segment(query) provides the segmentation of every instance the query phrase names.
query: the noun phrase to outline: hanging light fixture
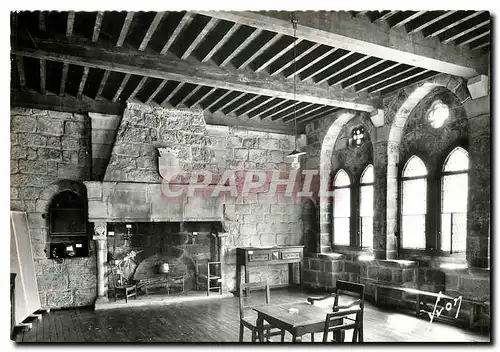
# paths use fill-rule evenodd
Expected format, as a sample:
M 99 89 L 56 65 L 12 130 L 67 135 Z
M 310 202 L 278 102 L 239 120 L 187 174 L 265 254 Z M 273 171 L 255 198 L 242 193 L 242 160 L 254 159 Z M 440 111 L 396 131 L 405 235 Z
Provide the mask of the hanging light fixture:
M 296 111 L 297 103 L 294 106 L 294 126 L 295 128 L 294 149 L 291 153 L 286 156 L 294 159 L 292 165 L 292 169 L 299 169 L 300 167 L 299 156 L 306 153 L 298 150 L 297 143 L 297 124 Z M 296 33 L 297 25 L 298 21 L 294 13 L 292 13 L 291 20 L 294 32 L 294 36 L 293 41 L 294 44 L 293 49 L 293 65 L 294 69 L 293 80 L 293 87 L 294 103 L 296 99 Z

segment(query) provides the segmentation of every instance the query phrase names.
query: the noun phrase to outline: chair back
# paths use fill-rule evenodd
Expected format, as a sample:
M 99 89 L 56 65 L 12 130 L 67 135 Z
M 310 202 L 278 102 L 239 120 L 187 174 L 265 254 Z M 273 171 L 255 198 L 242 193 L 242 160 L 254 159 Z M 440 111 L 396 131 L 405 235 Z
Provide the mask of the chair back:
M 247 310 L 256 304 L 249 304 L 245 297 L 245 292 L 249 291 L 248 292 L 247 299 L 250 297 L 250 293 L 251 289 L 264 288 L 265 290 L 265 296 L 266 304 L 270 304 L 270 289 L 269 285 L 267 281 L 261 281 L 263 282 L 244 283 L 240 284 L 239 293 L 239 302 L 240 318 L 243 318 L 246 310 Z
M 364 308 L 364 299 L 365 285 L 341 280 L 336 281 L 335 293 L 334 310 L 339 304 L 339 294 L 343 293 L 356 294 L 359 298 L 359 305 L 362 311 Z
M 324 327 L 323 336 L 323 342 L 327 342 L 329 333 L 332 332 L 341 332 L 352 329 L 354 330 L 353 335 L 352 342 L 362 342 L 362 308 L 358 307 L 359 308 L 352 308 L 348 310 L 344 310 L 339 312 L 327 313 Z M 354 314 L 357 316 L 353 320 L 350 316 Z M 339 342 L 344 342 L 342 341 L 336 341 Z

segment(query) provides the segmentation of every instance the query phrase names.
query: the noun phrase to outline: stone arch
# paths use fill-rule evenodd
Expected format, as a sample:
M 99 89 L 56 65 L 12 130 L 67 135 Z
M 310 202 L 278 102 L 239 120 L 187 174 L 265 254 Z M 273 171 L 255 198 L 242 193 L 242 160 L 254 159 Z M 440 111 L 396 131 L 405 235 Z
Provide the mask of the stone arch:
M 441 87 L 447 90 L 456 96 L 462 102 L 466 100 L 470 95 L 462 79 L 447 75 L 438 75 L 432 79 L 400 90 L 385 109 L 386 117 L 386 121 L 389 122 L 389 129 L 385 149 L 380 158 L 379 162 L 385 164 L 385 173 L 383 182 L 380 186 L 386 189 L 379 189 L 380 193 L 385 193 L 385 197 L 384 201 L 379 203 L 379 206 L 385 206 L 385 214 L 380 213 L 381 218 L 374 220 L 380 225 L 378 238 L 375 238 L 374 245 L 379 248 L 375 248 L 374 252 L 377 259 L 395 259 L 397 256 L 397 239 L 396 235 L 397 225 L 398 170 L 400 143 L 402 138 L 405 125 L 412 112 L 419 103 L 430 93 L 435 89 Z
M 340 113 L 328 129 L 324 137 L 321 145 L 320 160 L 320 243 L 319 245 L 321 253 L 327 251 L 331 248 L 331 239 L 330 235 L 331 223 L 331 199 L 321 196 L 322 190 L 327 191 L 329 185 L 332 168 L 332 159 L 335 143 L 344 125 L 348 123 L 357 113 L 348 109 Z
M 55 182 L 44 188 L 36 202 L 36 212 L 47 213 L 49 208 L 50 202 L 56 194 L 65 191 L 71 191 L 86 198 L 87 198 L 87 191 L 86 187 L 82 182 L 71 180 L 63 179 Z

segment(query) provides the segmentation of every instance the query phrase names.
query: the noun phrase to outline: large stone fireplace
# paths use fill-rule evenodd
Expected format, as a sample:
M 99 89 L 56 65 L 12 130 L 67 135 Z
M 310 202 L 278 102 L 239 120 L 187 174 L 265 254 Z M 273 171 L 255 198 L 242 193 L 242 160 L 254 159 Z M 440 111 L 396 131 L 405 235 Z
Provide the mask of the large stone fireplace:
M 94 226 L 97 261 L 98 303 L 107 300 L 109 286 L 107 278 L 110 260 L 119 259 L 129 251 L 138 252 L 132 278 L 154 277 L 157 265 L 164 261 L 177 263 L 176 267 L 186 272 L 186 285 L 189 289 L 197 287 L 194 277 L 197 263 L 206 270 L 205 262 L 221 261 L 222 291 L 226 293 L 236 289 L 236 248 L 247 246 L 270 246 L 299 245 L 303 243 L 302 206 L 293 198 L 285 195 L 289 185 L 295 186 L 295 181 L 284 180 L 272 193 L 263 187 L 243 197 L 241 193 L 241 186 L 247 170 L 264 171 L 268 177 L 274 172 L 288 174 L 291 170 L 291 161 L 284 157 L 294 148 L 294 136 L 248 130 L 224 126 L 206 126 L 203 111 L 194 109 L 171 109 L 129 102 L 120 120 L 114 143 L 101 180 L 84 182 L 87 188 L 89 220 Z M 272 284 L 286 284 L 289 278 L 287 265 L 276 265 L 252 271 L 251 280 L 269 279 Z M 238 191 L 236 195 L 231 191 L 214 192 L 223 182 L 226 172 L 234 176 Z M 93 130 L 106 126 L 106 116 L 91 116 Z M 182 188 L 187 189 L 194 184 L 202 186 L 193 192 L 184 192 L 180 195 L 172 195 Z M 212 173 L 209 182 L 199 175 L 207 171 Z M 131 225 L 129 237 L 126 224 Z

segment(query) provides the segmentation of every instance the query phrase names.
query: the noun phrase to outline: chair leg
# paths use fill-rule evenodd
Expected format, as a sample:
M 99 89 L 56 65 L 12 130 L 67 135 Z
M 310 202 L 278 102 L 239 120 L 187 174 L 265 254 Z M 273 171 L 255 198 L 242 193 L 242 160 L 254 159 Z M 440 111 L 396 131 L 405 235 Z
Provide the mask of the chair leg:
M 285 330 L 281 330 L 281 342 L 284 342 L 285 340 Z
M 256 330 L 252 330 L 252 342 L 255 342 L 257 338 L 257 332 Z
M 363 325 L 361 325 L 359 329 L 358 336 L 358 342 L 363 342 Z
M 314 333 L 311 333 L 311 342 L 315 342 L 314 337 Z
M 243 324 L 240 323 L 239 339 L 239 342 L 243 342 L 244 330 L 244 328 Z

